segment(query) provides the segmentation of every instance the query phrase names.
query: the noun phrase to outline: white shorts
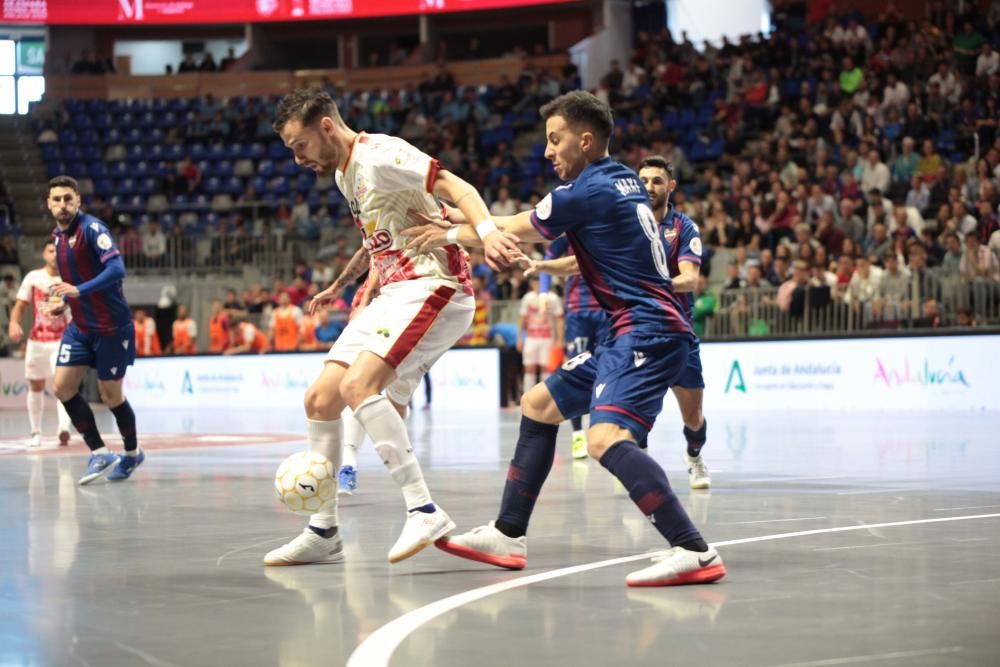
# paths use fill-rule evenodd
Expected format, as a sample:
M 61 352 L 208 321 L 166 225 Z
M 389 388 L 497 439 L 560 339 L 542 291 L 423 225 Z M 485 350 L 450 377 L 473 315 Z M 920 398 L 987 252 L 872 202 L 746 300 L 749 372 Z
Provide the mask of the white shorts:
M 25 379 L 30 380 L 47 380 L 53 378 L 60 344 L 60 341 L 46 342 L 40 342 L 29 339 L 26 346 L 25 359 Z
M 351 320 L 328 353 L 327 360 L 351 366 L 362 351 L 371 352 L 389 363 L 396 371 L 396 379 L 387 389 L 387 395 L 394 403 L 406 405 L 425 374 L 441 355 L 453 346 L 469 330 L 475 311 L 475 300 L 455 285 L 438 281 L 407 281 L 388 285 L 358 316 Z
M 538 366 L 544 370 L 548 369 L 553 342 L 551 338 L 527 337 L 524 340 L 522 356 L 522 364 L 526 367 Z

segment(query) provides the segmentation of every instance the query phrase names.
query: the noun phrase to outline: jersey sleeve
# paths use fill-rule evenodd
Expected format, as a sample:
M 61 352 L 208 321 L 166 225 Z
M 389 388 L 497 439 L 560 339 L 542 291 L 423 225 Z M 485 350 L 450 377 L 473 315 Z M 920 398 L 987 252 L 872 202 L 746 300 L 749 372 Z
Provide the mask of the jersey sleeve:
M 545 260 L 557 259 L 565 256 L 569 250 L 569 243 L 567 238 L 563 237 L 558 237 L 547 247 L 544 257 Z
M 697 225 L 689 219 L 685 219 L 681 224 L 681 230 L 679 234 L 678 262 L 691 262 L 701 267 L 703 247 L 700 235 L 700 231 Z
M 530 294 L 527 294 L 521 298 L 520 307 L 519 313 L 521 317 L 525 317 L 529 313 L 530 307 Z
M 546 239 L 553 240 L 571 229 L 585 219 L 581 212 L 586 210 L 585 196 L 581 189 L 571 184 L 558 187 L 543 198 L 532 212 L 530 218 L 533 226 Z
M 387 141 L 371 145 L 369 156 L 374 189 L 386 192 L 413 190 L 431 192 L 441 167 L 439 162 L 403 140 L 394 138 Z
M 99 258 L 101 263 L 104 264 L 111 259 L 120 255 L 120 253 L 109 230 L 103 225 L 97 222 L 91 222 L 87 224 L 86 237 L 91 248 Z
M 25 301 L 23 302 L 32 303 L 32 284 L 34 276 L 32 272 L 30 272 L 24 277 L 16 295 L 16 300 Z

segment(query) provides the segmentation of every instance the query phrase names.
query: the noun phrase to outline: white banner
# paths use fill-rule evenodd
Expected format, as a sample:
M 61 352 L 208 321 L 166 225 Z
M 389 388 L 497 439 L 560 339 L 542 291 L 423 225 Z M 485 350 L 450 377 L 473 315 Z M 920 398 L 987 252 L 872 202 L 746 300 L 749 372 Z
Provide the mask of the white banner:
M 228 407 L 301 410 L 305 391 L 321 371 L 326 353 L 288 354 L 140 358 L 126 375 L 124 386 L 129 401 L 137 408 L 224 408 Z M 499 406 L 500 389 L 499 350 L 492 348 L 451 349 L 432 367 L 433 403 L 439 405 L 463 405 L 493 408 Z M 424 391 L 420 386 L 414 396 L 414 408 L 424 405 Z
M 759 409 L 855 411 L 959 411 L 1000 410 L 1000 336 L 898 337 L 867 339 L 709 343 L 702 344 L 706 409 Z

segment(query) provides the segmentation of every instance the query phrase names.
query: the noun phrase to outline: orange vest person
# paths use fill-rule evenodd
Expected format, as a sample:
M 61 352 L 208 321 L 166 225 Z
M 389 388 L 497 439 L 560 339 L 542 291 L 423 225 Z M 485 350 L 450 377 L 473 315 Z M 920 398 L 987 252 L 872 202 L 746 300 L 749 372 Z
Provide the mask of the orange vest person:
M 161 354 L 161 348 L 159 339 L 156 332 L 155 321 L 147 317 L 143 310 L 137 309 L 134 315 L 134 323 L 136 339 L 136 351 L 139 356 L 156 356 Z
M 293 351 L 298 348 L 300 337 L 300 326 L 302 318 L 302 312 L 300 308 L 291 304 L 290 295 L 284 291 L 279 294 L 279 305 L 272 313 L 270 325 L 270 334 L 275 351 Z
M 249 322 L 243 321 L 231 330 L 231 338 L 230 345 L 223 353 L 227 355 L 249 352 L 263 353 L 270 350 L 270 345 L 266 336 L 255 326 Z
M 216 299 L 211 302 L 211 315 L 209 323 L 209 340 L 210 344 L 209 351 L 213 353 L 222 353 L 229 347 L 230 341 L 230 330 L 231 326 L 230 317 L 223 309 L 221 300 Z
M 178 305 L 178 317 L 174 322 L 172 327 L 173 339 L 171 344 L 173 354 L 196 354 L 197 324 L 189 315 L 187 305 Z
M 299 347 L 300 350 L 311 351 L 318 349 L 318 342 L 316 336 L 316 325 L 315 318 L 308 315 L 303 315 L 301 322 L 301 337 Z

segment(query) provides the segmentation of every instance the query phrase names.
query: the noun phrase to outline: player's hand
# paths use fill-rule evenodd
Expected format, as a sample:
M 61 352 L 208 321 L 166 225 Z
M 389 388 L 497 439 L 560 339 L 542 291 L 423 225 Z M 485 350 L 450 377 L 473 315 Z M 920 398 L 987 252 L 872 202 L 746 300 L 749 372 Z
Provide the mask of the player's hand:
M 482 241 L 484 245 L 486 264 L 495 271 L 503 270 L 525 257 L 518 246 L 520 239 L 515 235 L 497 230 L 490 233 Z
M 430 216 L 424 212 L 413 209 L 407 209 L 407 215 L 411 221 L 415 223 L 419 226 L 432 225 L 436 226 L 446 231 L 452 226 L 452 222 L 443 219 L 439 217 Z
M 20 342 L 24 334 L 23 329 L 19 323 L 12 320 L 9 324 L 8 334 L 11 340 L 16 343 Z
M 342 291 L 340 286 L 335 283 L 329 287 L 315 295 L 308 303 L 307 309 L 309 316 L 315 316 L 323 305 L 337 299 Z
M 49 311 L 50 316 L 58 317 L 62 316 L 68 310 L 68 305 L 64 301 L 62 304 L 52 307 Z
M 63 282 L 51 286 L 51 294 L 61 297 L 68 298 L 78 298 L 80 294 L 79 290 L 73 285 Z

